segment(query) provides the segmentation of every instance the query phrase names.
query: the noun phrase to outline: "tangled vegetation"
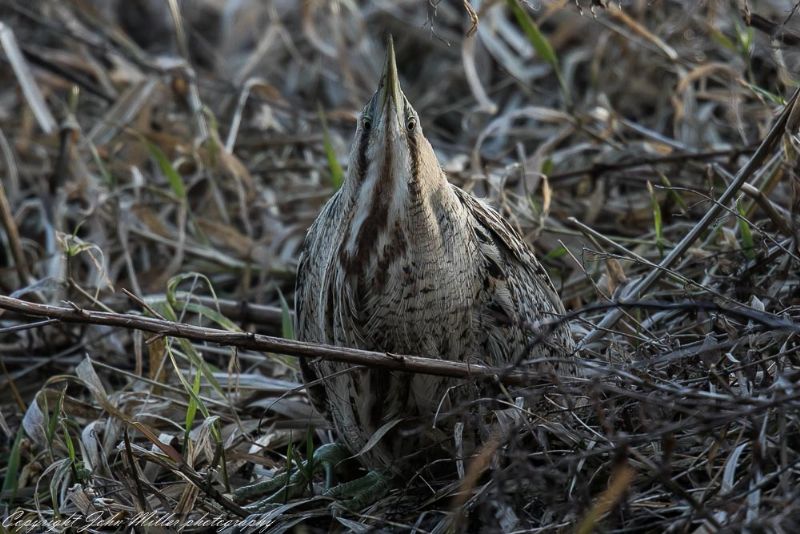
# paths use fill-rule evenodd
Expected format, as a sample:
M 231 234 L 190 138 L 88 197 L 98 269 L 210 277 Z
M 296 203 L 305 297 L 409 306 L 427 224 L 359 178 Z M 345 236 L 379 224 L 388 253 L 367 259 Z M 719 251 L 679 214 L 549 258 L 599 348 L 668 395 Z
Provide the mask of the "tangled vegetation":
M 735 531 L 794 532 L 800 530 L 800 356 L 800 296 L 797 67 L 798 5 L 789 0 L 471 1 L 43 0 L 0 2 L 0 396 L 0 472 L 4 528 L 37 532 L 49 526 L 64 531 L 69 517 L 95 518 L 94 531 L 121 529 L 140 514 L 194 531 L 460 531 L 544 532 Z M 494 204 L 536 251 L 561 293 L 580 352 L 582 376 L 567 380 L 520 380 L 524 365 L 498 378 L 497 427 L 476 458 L 465 458 L 457 479 L 414 479 L 363 510 L 345 510 L 320 494 L 325 480 L 310 480 L 311 492 L 254 510 L 232 497 L 237 488 L 278 474 L 335 437 L 306 400 L 294 357 L 315 350 L 290 341 L 296 256 L 305 231 L 342 180 L 357 113 L 376 85 L 386 33 L 393 33 L 402 83 L 451 181 Z M 358 365 L 401 365 L 385 355 L 366 353 Z M 414 372 L 464 373 L 422 360 Z M 186 525 L 206 515 L 216 523 Z M 325 357 L 354 358 L 345 350 Z

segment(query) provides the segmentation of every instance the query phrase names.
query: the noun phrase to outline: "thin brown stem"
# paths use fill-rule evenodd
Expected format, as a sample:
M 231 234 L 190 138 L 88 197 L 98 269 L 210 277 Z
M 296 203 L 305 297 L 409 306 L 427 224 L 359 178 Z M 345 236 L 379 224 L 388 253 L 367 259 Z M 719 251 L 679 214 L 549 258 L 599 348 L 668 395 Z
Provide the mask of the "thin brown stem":
M 785 106 L 780 115 L 753 155 L 737 174 L 734 180 L 722 194 L 717 202 L 713 203 L 709 209 L 703 217 L 661 262 L 633 287 L 629 293 L 630 299 L 638 299 L 655 284 L 665 272 L 669 272 L 675 263 L 690 247 L 719 215 L 723 206 L 727 204 L 774 149 L 785 131 L 790 115 L 797 104 L 800 90 L 796 90 Z M 584 347 L 602 337 L 607 330 L 612 328 L 622 316 L 622 309 L 613 309 L 582 341 L 580 346 Z
M 367 365 L 391 370 L 423 373 L 454 378 L 492 377 L 504 374 L 503 382 L 514 385 L 520 385 L 529 382 L 531 378 L 520 373 L 503 374 L 505 370 L 480 365 L 407 355 L 400 355 L 295 341 L 247 332 L 235 332 L 168 321 L 139 315 L 93 311 L 79 308 L 75 306 L 64 307 L 33 303 L 0 295 L 0 308 L 27 315 L 57 319 L 63 322 L 112 326 L 151 332 L 158 335 L 184 338 L 196 341 L 205 341 L 259 351 L 285 354 L 291 356 L 323 359 L 353 364 Z

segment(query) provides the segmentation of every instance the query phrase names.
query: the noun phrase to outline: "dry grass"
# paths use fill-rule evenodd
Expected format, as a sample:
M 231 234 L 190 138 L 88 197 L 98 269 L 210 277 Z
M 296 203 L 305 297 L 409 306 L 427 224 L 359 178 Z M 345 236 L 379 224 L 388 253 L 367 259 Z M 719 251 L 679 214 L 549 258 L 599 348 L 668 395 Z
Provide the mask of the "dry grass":
M 798 332 L 798 106 L 759 159 L 753 156 L 796 86 L 798 18 L 790 0 L 609 2 L 533 2 L 514 12 L 511 2 L 425 2 L 167 1 L 0 0 L 0 184 L 0 293 L 39 302 L 139 313 L 193 324 L 290 336 L 295 261 L 302 236 L 337 183 L 336 161 L 345 166 L 355 118 L 377 82 L 385 33 L 394 33 L 403 85 L 453 182 L 491 200 L 537 249 L 571 310 L 578 339 L 604 320 L 610 325 L 582 349 L 586 377 L 503 391 L 497 432 L 457 480 L 413 480 L 361 513 L 337 511 L 324 497 L 300 498 L 272 508 L 260 519 L 276 532 L 293 528 L 441 532 L 462 527 L 492 531 L 639 531 L 800 531 L 800 409 Z M 0 457 L 3 511 L 34 521 L 55 521 L 77 513 L 124 519 L 142 511 L 236 519 L 247 514 L 230 500 L 231 490 L 284 468 L 287 454 L 299 456 L 334 437 L 306 402 L 292 358 L 99 326 L 65 324 L 6 313 L 0 317 Z M 695 229 L 699 237 L 665 269 L 657 266 Z M 726 201 L 722 194 L 743 168 L 747 184 Z M 630 290 L 655 269 L 662 274 L 642 295 Z M 618 298 L 651 303 L 623 307 L 620 321 L 609 321 Z M 180 8 L 179 25 L 169 7 Z

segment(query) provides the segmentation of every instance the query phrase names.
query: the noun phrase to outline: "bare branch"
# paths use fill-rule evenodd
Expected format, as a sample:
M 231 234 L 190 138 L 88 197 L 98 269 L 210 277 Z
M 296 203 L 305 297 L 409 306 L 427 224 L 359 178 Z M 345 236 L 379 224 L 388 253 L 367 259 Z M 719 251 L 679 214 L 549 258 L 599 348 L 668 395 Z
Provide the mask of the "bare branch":
M 465 379 L 492 378 L 508 385 L 531 385 L 536 376 L 529 372 L 521 372 L 516 368 L 524 362 L 524 358 L 509 367 L 501 368 L 445 360 L 438 358 L 395 354 L 296 341 L 248 332 L 236 332 L 175 322 L 132 314 L 86 310 L 70 302 L 68 307 L 63 307 L 29 302 L 0 294 L 0 308 L 21 314 L 50 319 L 35 326 L 41 326 L 55 320 L 71 323 L 105 325 L 151 332 L 155 334 L 210 342 L 252 350 L 277 353 L 298 357 L 317 358 L 384 369 Z M 584 314 L 611 309 L 616 312 L 627 309 L 702 311 L 722 314 L 771 329 L 800 333 L 800 325 L 775 315 L 746 308 L 727 308 L 713 302 L 693 301 L 685 302 L 627 301 L 591 305 L 571 312 L 545 324 L 528 326 L 536 335 L 529 345 L 532 348 L 544 340 L 560 325 Z M 596 371 L 598 366 L 576 359 L 577 364 L 585 363 Z
M 651 287 L 690 247 L 722 210 L 722 206 L 732 199 L 736 193 L 772 151 L 785 131 L 790 114 L 797 103 L 800 90 L 796 90 L 785 106 L 783 110 L 769 132 L 753 155 L 739 172 L 734 180 L 723 193 L 717 202 L 712 205 L 703 217 L 671 251 L 657 267 L 652 270 L 631 289 L 629 294 L 632 299 L 637 299 Z M 587 335 L 580 345 L 585 346 L 601 338 L 607 330 L 613 327 L 622 316 L 622 310 L 616 309 L 607 315 L 596 328 Z
M 168 321 L 139 315 L 86 310 L 76 306 L 64 307 L 33 303 L 0 295 L 0 308 L 22 314 L 59 320 L 63 322 L 112 326 L 151 332 L 158 335 L 184 338 L 196 341 L 205 341 L 252 350 L 279 353 L 297 357 L 320 358 L 358 365 L 364 365 L 399 371 L 415 372 L 457 378 L 491 377 L 504 374 L 503 383 L 515 385 L 530 383 L 530 378 L 518 373 L 506 375 L 503 370 L 485 366 L 407 355 L 400 355 L 295 341 L 247 332 L 235 332 Z

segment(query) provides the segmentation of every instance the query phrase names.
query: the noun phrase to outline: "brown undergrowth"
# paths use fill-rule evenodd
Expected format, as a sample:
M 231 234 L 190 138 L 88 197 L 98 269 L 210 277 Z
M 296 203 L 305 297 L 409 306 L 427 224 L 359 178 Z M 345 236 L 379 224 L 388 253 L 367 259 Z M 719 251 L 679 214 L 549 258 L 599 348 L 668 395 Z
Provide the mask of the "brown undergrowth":
M 3 0 L 0 5 L 0 294 L 39 304 L 58 305 L 72 321 L 6 310 L 0 317 L 0 474 L 4 517 L 23 531 L 23 518 L 40 527 L 78 514 L 123 522 L 143 512 L 184 522 L 208 513 L 214 530 L 251 513 L 230 498 L 234 489 L 271 476 L 335 437 L 306 402 L 293 353 L 263 353 L 244 343 L 234 347 L 172 330 L 143 332 L 95 322 L 80 310 L 122 313 L 228 331 L 291 337 L 294 270 L 303 234 L 342 179 L 356 116 L 379 76 L 385 34 L 394 34 L 403 86 L 452 181 L 495 204 L 535 249 L 559 288 L 581 349 L 582 377 L 505 382 L 495 399 L 475 399 L 494 409 L 497 423 L 477 455 L 457 464 L 458 477 L 409 480 L 363 511 L 343 511 L 319 494 L 323 480 L 313 480 L 314 495 L 271 505 L 258 516 L 267 530 L 538 531 L 797 531 L 800 527 L 798 299 L 798 106 L 794 106 L 799 32 L 794 2 L 773 0 L 725 2 L 468 2 L 179 1 Z

